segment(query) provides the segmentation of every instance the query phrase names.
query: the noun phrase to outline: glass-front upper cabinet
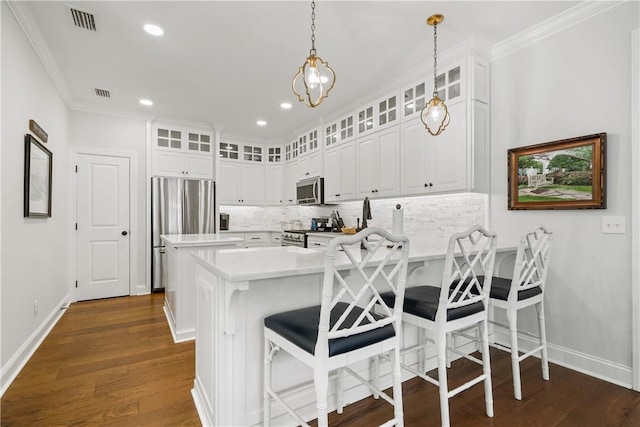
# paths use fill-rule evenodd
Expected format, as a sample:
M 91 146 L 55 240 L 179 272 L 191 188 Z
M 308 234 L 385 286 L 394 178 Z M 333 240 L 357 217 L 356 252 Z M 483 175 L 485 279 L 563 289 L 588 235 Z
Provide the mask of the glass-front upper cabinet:
M 308 145 L 307 134 L 303 134 L 305 135 L 301 135 L 298 139 L 298 152 L 300 156 L 304 155 L 308 150 Z
M 243 160 L 253 162 L 262 162 L 263 147 L 259 146 L 248 145 L 244 145 L 243 150 Z
M 438 89 L 438 97 L 445 101 L 454 101 L 461 98 L 462 90 L 461 65 L 457 65 L 435 76 Z
M 207 134 L 201 134 L 192 132 L 188 132 L 188 150 L 191 151 L 209 153 L 211 152 L 211 136 Z
M 368 106 L 358 111 L 357 115 L 358 129 L 358 135 L 361 135 L 373 130 L 374 126 L 374 106 Z
M 308 147 L 310 152 L 313 151 L 317 150 L 319 147 L 319 135 L 318 129 L 314 129 L 314 130 L 308 132 Z
M 377 102 L 377 119 L 376 126 L 379 128 L 387 126 L 396 123 L 399 118 L 397 107 L 398 106 L 397 101 L 398 96 L 395 93 L 394 95 L 385 97 Z
M 337 122 L 329 124 L 325 128 L 325 146 L 328 147 L 335 145 L 338 141 L 338 132 L 337 130 L 338 124 Z
M 283 147 L 277 146 L 269 146 L 271 147 L 267 147 L 267 162 L 270 163 L 280 163 L 283 161 L 282 148 Z
M 353 139 L 355 136 L 354 115 L 350 115 L 343 118 L 339 120 L 339 141 L 344 142 Z
M 156 148 L 168 148 L 172 149 L 181 150 L 182 148 L 182 132 L 179 130 L 175 130 L 167 128 L 157 128 Z
M 220 142 L 219 157 L 223 159 L 230 159 L 239 160 L 239 145 L 231 143 Z
M 412 117 L 417 113 L 419 113 L 430 98 L 427 98 L 427 94 L 426 90 L 427 86 L 426 81 L 422 80 L 403 89 L 403 109 L 402 116 L 405 118 Z

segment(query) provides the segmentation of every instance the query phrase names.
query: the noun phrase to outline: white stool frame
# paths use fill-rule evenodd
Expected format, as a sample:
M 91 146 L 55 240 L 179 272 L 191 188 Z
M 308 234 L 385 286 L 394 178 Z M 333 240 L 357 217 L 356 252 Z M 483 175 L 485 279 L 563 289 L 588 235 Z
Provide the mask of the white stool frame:
M 336 385 L 338 413 L 342 413 L 344 407 L 342 388 L 344 370 L 358 379 L 376 395 L 380 395 L 394 406 L 394 417 L 382 426 L 404 426 L 403 417 L 400 358 L 402 308 L 407 271 L 409 247 L 409 240 L 406 236 L 394 235 L 383 229 L 371 227 L 351 236 L 341 236 L 332 240 L 326 249 L 325 268 L 318 335 L 314 354 L 307 352 L 272 330 L 265 326 L 264 383 L 264 425 L 269 427 L 271 420 L 271 400 L 277 400 L 300 425 L 309 426 L 283 399 L 281 395 L 272 389 L 271 374 L 272 360 L 281 348 L 313 369 L 318 413 L 318 426 L 328 426 L 328 412 L 327 397 L 330 372 L 338 369 Z M 384 353 L 388 353 L 392 363 L 393 399 L 375 387 L 376 381 L 368 381 L 346 366 Z M 350 336 L 387 326 L 392 324 L 396 332 L 393 337 L 346 353 L 329 356 L 329 340 Z M 396 294 L 395 307 L 386 306 L 374 284 L 376 279 Z M 365 282 L 359 290 L 353 290 L 341 275 L 354 269 Z M 330 311 L 337 303 L 349 300 L 349 307 L 335 324 L 330 327 Z M 349 313 L 357 306 L 365 310 L 352 327 L 340 328 Z M 337 270 L 335 264 L 336 253 L 339 249 L 343 249 L 353 268 Z M 356 250 L 361 256 L 357 260 L 351 245 L 362 243 L 367 251 Z M 381 249 L 384 256 L 380 262 L 372 265 L 373 255 Z M 374 308 L 376 313 L 382 313 L 383 317 L 379 319 L 373 318 Z M 375 268 L 369 276 L 364 269 Z M 368 241 L 367 237 L 381 237 L 377 240 Z M 390 248 L 386 246 L 389 242 L 394 245 Z M 334 287 L 340 289 L 334 293 Z

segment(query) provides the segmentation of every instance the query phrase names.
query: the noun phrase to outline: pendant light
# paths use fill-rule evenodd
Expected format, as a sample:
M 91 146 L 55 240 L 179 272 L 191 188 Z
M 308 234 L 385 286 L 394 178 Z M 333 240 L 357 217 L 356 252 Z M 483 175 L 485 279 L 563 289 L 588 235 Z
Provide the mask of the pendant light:
M 323 61 L 320 57 L 316 56 L 315 41 L 315 1 L 311 1 L 311 47 L 309 55 L 294 77 L 292 83 L 293 92 L 297 95 L 299 101 L 303 102 L 310 107 L 316 107 L 327 97 L 329 92 L 333 87 L 335 83 L 335 76 L 334 72 L 329 66 L 327 62 Z
M 434 63 L 433 68 L 434 84 L 433 97 L 423 108 L 421 112 L 421 119 L 427 130 L 431 135 L 436 136 L 441 134 L 445 129 L 449 123 L 450 118 L 447 107 L 442 99 L 438 98 L 437 75 L 437 26 L 444 20 L 444 16 L 440 14 L 431 15 L 427 20 L 427 24 L 434 27 L 434 55 L 433 53 Z

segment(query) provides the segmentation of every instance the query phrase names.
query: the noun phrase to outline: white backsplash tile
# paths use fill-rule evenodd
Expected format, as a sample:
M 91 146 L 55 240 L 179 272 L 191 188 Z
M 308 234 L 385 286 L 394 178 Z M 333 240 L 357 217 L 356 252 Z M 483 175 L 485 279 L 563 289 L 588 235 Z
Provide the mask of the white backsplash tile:
M 486 225 L 488 197 L 484 194 L 466 193 L 450 195 L 399 198 L 370 201 L 372 219 L 368 221 L 368 225 L 391 229 L 392 225 L 392 211 L 399 202 L 404 212 L 404 233 L 410 236 L 427 236 L 431 239 L 446 241 L 453 232 L 461 231 L 475 224 Z M 329 206 L 250 207 L 238 206 L 220 206 L 220 212 L 230 213 L 230 230 L 261 229 L 310 228 L 311 217 L 328 217 L 332 211 L 338 210 L 346 225 L 355 228 L 357 219 L 362 217 L 362 201 L 356 202 L 347 202 Z

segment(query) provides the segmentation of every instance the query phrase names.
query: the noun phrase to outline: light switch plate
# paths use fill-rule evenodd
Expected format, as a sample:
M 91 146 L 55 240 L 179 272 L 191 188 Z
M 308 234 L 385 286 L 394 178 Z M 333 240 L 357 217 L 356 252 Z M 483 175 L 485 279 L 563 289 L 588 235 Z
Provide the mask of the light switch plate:
M 621 216 L 602 216 L 601 229 L 602 233 L 607 234 L 625 234 L 625 217 Z

